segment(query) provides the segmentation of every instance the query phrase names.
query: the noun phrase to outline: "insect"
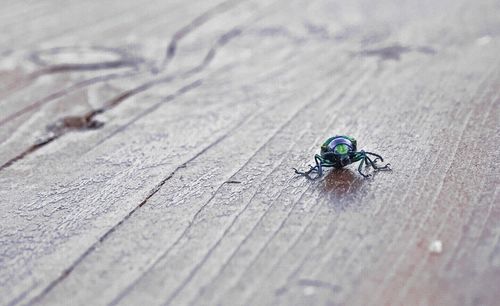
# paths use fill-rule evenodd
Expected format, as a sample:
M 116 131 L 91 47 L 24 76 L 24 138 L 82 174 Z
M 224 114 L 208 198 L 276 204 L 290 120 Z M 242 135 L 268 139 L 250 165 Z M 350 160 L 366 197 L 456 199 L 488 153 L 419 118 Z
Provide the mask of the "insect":
M 314 167 L 309 165 L 310 169 L 303 172 L 293 168 L 296 174 L 303 175 L 311 179 L 315 179 L 321 177 L 323 173 L 323 167 L 333 167 L 339 169 L 347 165 L 360 161 L 358 168 L 358 172 L 366 178 L 372 175 L 361 172 L 363 165 L 371 166 L 376 171 L 384 170 L 389 172 L 391 169 L 389 164 L 382 166 L 377 165 L 377 160 L 384 161 L 381 155 L 370 152 L 362 151 L 357 151 L 357 142 L 355 138 L 348 136 L 337 135 L 327 139 L 321 146 L 320 154 L 316 154 L 314 157 L 316 164 Z M 309 175 L 314 172 L 317 172 L 317 176 L 313 178 Z M 369 156 L 375 156 L 374 160 Z

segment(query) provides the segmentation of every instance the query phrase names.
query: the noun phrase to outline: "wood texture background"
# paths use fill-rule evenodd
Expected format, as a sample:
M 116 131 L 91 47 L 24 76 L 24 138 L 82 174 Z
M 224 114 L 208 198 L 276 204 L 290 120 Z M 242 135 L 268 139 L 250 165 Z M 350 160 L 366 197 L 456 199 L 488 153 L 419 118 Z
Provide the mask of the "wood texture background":
M 500 80 L 500 2 L 492 0 L 356 1 L 183 1 L 2 1 L 0 7 L 0 305 L 498 305 L 500 282 L 499 130 Z M 314 182 L 295 176 L 290 167 L 307 167 L 323 140 L 336 133 L 356 136 L 361 148 L 381 153 L 395 170 L 364 180 L 353 165 Z M 443 242 L 441 253 L 428 249 L 434 240 Z

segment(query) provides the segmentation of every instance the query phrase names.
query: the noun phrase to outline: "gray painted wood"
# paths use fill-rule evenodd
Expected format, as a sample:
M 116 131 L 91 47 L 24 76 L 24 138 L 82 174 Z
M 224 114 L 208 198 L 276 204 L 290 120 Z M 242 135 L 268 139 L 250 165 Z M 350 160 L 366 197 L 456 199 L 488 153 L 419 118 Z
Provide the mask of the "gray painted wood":
M 3 2 L 0 75 L 0 305 L 356 305 L 361 304 L 494 305 L 499 297 L 495 286 L 500 280 L 498 173 L 500 50 L 500 6 L 494 1 L 374 1 L 351 1 L 207 1 L 97 2 L 37 3 Z M 337 132 L 356 136 L 361 147 L 382 154 L 395 169 L 364 180 L 353 166 L 329 172 L 318 182 L 295 176 L 291 167 L 305 168 L 323 140 Z

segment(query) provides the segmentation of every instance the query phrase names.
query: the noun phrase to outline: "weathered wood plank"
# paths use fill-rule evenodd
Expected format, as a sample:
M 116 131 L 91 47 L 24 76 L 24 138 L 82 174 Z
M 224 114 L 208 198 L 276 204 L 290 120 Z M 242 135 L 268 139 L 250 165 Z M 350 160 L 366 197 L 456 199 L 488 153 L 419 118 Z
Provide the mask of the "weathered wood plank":
M 129 51 L 130 39 L 138 35 L 135 28 L 126 39 L 110 39 L 116 32 L 105 32 L 101 26 L 98 34 L 91 35 L 98 43 L 93 46 L 93 39 L 80 40 L 79 44 L 90 45 L 72 47 L 76 42 L 61 42 L 60 36 L 45 42 L 45 48 L 19 55 L 14 53 L 4 61 L 23 63 L 20 59 L 37 59 L 34 63 L 43 65 L 33 67 L 33 63 L 14 70 L 4 72 L 4 78 L 8 78 L 10 73 L 19 73 L 18 69 L 24 69 L 27 75 L 23 76 L 26 81 L 35 83 L 25 91 L 19 90 L 2 101 L 3 111 L 0 120 L 0 126 L 3 126 L 0 141 L 5 142 L 0 155 L 0 166 L 4 166 L 14 159 L 21 156 L 35 144 L 53 140 L 53 130 L 46 131 L 47 127 L 64 124 L 64 118 L 86 120 L 89 114 L 114 105 L 129 97 L 122 94 L 151 81 L 148 72 L 156 62 L 147 58 L 149 56 L 163 57 L 163 51 L 169 37 L 173 36 L 185 18 L 194 17 L 215 5 L 208 2 L 199 6 L 199 11 L 194 10 L 187 16 L 178 15 L 179 8 L 173 3 L 165 10 L 170 14 L 159 14 L 155 16 L 160 23 L 147 22 L 148 26 L 155 25 L 155 29 L 148 32 L 157 45 L 156 49 L 143 46 L 138 50 Z M 117 64 L 118 71 L 93 66 L 109 62 Z M 70 126 L 69 129 L 86 129 L 85 123 L 80 126 Z M 121 45 L 122 47 L 106 47 L 102 45 L 103 41 L 112 46 Z M 140 17 L 150 18 L 149 9 Z M 62 77 L 58 77 L 58 72 L 71 72 Z M 124 79 L 132 78 L 131 82 L 124 82 Z M 129 29 L 136 23 L 126 25 Z M 161 79 L 163 75 L 158 75 L 155 79 Z M 143 20 L 139 19 L 135 22 L 140 24 Z M 165 18 L 170 22 L 166 27 Z M 110 82 L 119 79 L 120 83 Z M 165 41 L 158 40 L 165 36 Z M 116 21 L 110 24 L 116 26 Z M 204 47 L 211 48 L 206 43 Z M 192 30 L 188 29 L 184 35 Z M 212 36 L 219 34 L 213 32 Z M 192 62 L 197 63 L 193 57 Z M 70 33 L 74 38 L 75 33 Z
M 197 114 L 190 111 L 188 116 L 182 115 L 188 113 L 187 111 L 191 109 L 194 105 L 192 101 L 189 105 L 178 108 L 175 106 L 171 109 L 166 112 L 171 115 L 166 116 L 158 112 L 154 113 L 162 117 L 163 122 L 172 122 L 170 123 L 179 127 L 182 126 L 188 127 L 183 121 L 186 120 L 196 125 L 200 129 L 204 130 L 206 134 L 195 132 L 196 135 L 189 135 L 194 131 L 185 131 L 187 132 L 186 136 L 176 132 L 177 141 L 180 141 L 179 146 L 179 152 L 173 154 L 179 156 L 179 158 L 185 158 L 189 159 L 189 154 L 191 154 L 190 146 L 195 146 L 192 148 L 200 148 L 201 152 L 203 152 L 202 148 L 196 143 L 196 139 L 198 138 L 203 141 L 204 145 L 211 146 L 212 136 L 216 139 L 222 135 L 218 134 L 213 132 L 215 131 L 210 131 L 209 126 L 211 124 L 217 126 L 222 121 L 238 122 L 242 120 L 238 116 L 234 116 L 238 113 L 233 111 L 231 116 L 222 116 L 223 110 L 219 107 L 221 106 L 227 110 L 227 102 L 234 103 L 240 102 L 234 94 L 234 91 L 229 100 L 225 100 L 219 99 L 212 101 L 209 99 L 200 100 L 196 103 L 200 103 L 199 108 L 202 113 Z M 61 156 L 58 157 L 58 160 L 54 160 L 49 156 L 47 168 L 58 169 L 66 173 L 70 173 L 76 171 L 76 176 L 79 176 L 78 172 L 82 173 L 87 172 L 89 167 L 85 165 L 84 161 L 82 165 L 74 162 L 75 157 L 86 151 L 90 150 L 96 144 L 92 145 L 92 141 L 86 142 L 82 146 L 81 137 L 79 141 L 74 136 L 70 143 L 72 144 L 66 143 L 74 149 L 69 153 L 68 160 L 72 166 L 63 162 L 61 165 Z M 154 110 L 160 106 L 162 102 L 167 102 L 176 97 L 174 96 L 167 96 L 166 99 L 161 99 L 159 103 L 155 101 L 156 104 L 151 105 L 152 103 L 148 105 L 142 106 L 142 111 L 139 107 L 140 112 L 137 116 L 137 107 L 132 107 L 132 109 L 127 111 L 129 113 L 128 117 L 133 119 L 132 123 L 139 119 L 141 123 L 142 122 L 148 122 L 150 119 L 140 119 L 148 115 L 146 114 Z M 131 124 L 126 122 L 131 120 L 122 115 L 128 113 L 121 110 L 122 117 L 121 122 L 115 121 L 118 127 L 110 125 L 98 132 L 102 132 L 99 134 L 103 134 L 104 138 L 99 136 L 95 137 L 93 142 L 98 144 L 105 140 L 110 136 L 114 135 L 118 132 L 122 131 L 124 127 L 129 127 Z M 148 136 L 142 138 L 142 142 L 146 142 L 152 145 L 152 142 L 156 141 L 169 136 L 164 132 L 170 129 L 168 124 L 158 124 L 158 121 L 154 120 L 150 124 L 157 127 L 152 129 L 148 132 Z M 36 174 L 27 179 L 26 183 L 30 185 L 29 181 L 34 182 L 30 184 L 36 185 L 42 180 L 40 176 L 45 176 L 45 169 L 39 169 L 40 171 Z M 242 115 L 246 115 L 252 108 L 255 110 L 256 102 L 257 100 L 253 101 L 249 100 L 246 104 L 241 106 L 239 111 Z M 75 224 L 71 225 L 73 221 L 73 217 L 67 216 L 71 218 L 66 221 L 59 219 L 58 220 L 59 225 L 55 224 L 53 225 L 57 228 L 64 226 L 60 223 L 67 224 L 63 227 L 70 226 L 76 228 L 74 229 L 81 227 Z M 46 196 L 49 197 L 41 201 L 48 202 L 52 202 L 48 198 L 56 197 L 57 197 L 56 201 L 59 202 L 63 199 L 60 198 L 60 193 L 56 191 L 55 193 L 51 193 Z M 79 213 L 88 214 L 100 214 L 92 210 L 88 210 L 88 206 L 84 205 L 80 207 L 84 209 Z M 8 183 L 9 177 L 14 177 L 18 175 L 18 172 L 14 172 L 12 176 L 8 175 L 10 171 L 15 171 L 15 167 L 6 169 L 6 180 Z M 48 209 L 47 215 L 52 215 L 54 212 L 52 208 L 47 208 L 46 205 L 40 205 L 40 207 L 36 207 L 35 211 L 36 210 L 41 209 Z M 81 247 L 81 250 L 84 250 L 89 247 L 84 245 L 81 240 L 76 240 L 72 243 L 75 243 Z M 123 145 L 123 140 L 116 141 L 114 139 L 110 141 L 113 142 L 117 149 Z M 54 246 L 45 245 L 44 247 L 43 242 L 39 249 L 39 250 L 43 252 L 47 251 L 47 246 L 50 250 Z M 14 265 L 9 267 L 13 269 L 9 272 L 12 273 L 17 270 L 16 274 L 21 274 L 19 267 L 15 267 Z M 164 160 L 169 162 L 166 163 L 174 163 L 170 165 L 175 167 L 176 161 L 168 157 Z M 141 162 L 141 165 L 137 165 L 140 169 L 136 170 L 147 169 L 150 167 Z M 57 171 L 52 175 L 56 178 L 66 176 Z M 85 191 L 85 187 L 79 190 L 84 193 L 88 196 L 92 194 L 89 190 Z M 22 241 L 21 237 L 12 238 L 11 236 L 12 241 L 18 243 Z M 102 150 L 99 146 L 96 151 L 92 151 L 91 156 L 96 154 L 102 157 L 102 153 L 93 153 L 97 151 Z M 8 269 L 3 277 L 10 278 L 14 275 L 9 273 Z M 189 76 L 185 76 L 182 80 L 184 84 L 189 81 Z M 115 168 L 123 161 L 112 161 Z M 46 239 L 46 243 L 54 243 L 53 239 L 56 237 Z M 13 212 L 17 209 L 12 207 L 7 208 L 5 207 L 7 209 L 5 212 L 9 211 Z M 98 199 L 93 196 L 87 200 L 94 201 L 102 201 Z M 18 228 L 23 226 L 14 222 L 10 225 L 16 224 L 12 228 Z M 121 207 L 126 213 L 130 212 L 130 208 L 125 207 Z M 30 224 L 38 223 L 38 221 L 32 219 L 28 220 Z M 17 245 L 11 245 L 10 251 L 15 251 Z M 37 190 L 41 190 L 45 189 L 42 185 L 36 186 Z M 115 149 L 108 151 L 104 149 L 104 155 L 109 155 L 109 151 L 115 151 Z M 153 186 L 145 187 L 147 192 L 150 192 Z M 74 178 L 68 177 L 69 181 L 68 182 L 74 181 L 75 176 L 69 175 Z M 74 257 L 73 260 L 68 261 L 67 263 L 70 267 L 75 259 Z M 53 185 L 54 182 L 48 180 L 45 182 L 49 185 Z M 178 94 L 182 94 L 183 90 L 187 90 L 190 88 L 184 86 L 180 93 Z M 150 180 L 155 185 L 157 185 L 159 180 Z M 115 189 L 112 188 L 108 189 L 111 193 L 116 193 Z M 39 164 L 41 161 L 39 159 L 31 161 Z M 217 89 L 217 96 L 224 93 Z M 9 202 L 9 198 L 10 197 L 6 196 L 4 201 Z M 30 294 L 36 294 L 36 290 L 31 290 Z M 108 160 L 114 158 L 111 156 L 104 157 Z M 142 97 L 142 102 L 146 102 L 148 99 Z M 99 185 L 99 182 L 89 182 L 93 185 L 95 184 Z M 42 236 L 46 236 L 45 232 L 37 234 Z M 81 197 L 78 201 L 82 203 L 85 202 Z M 86 175 L 89 180 L 93 181 L 91 176 Z M 153 96 L 153 97 L 148 100 L 159 100 Z M 194 85 L 198 86 L 200 83 L 195 81 Z M 61 271 L 65 269 L 64 265 L 61 265 Z M 180 130 L 179 128 L 171 128 L 175 131 Z M 101 231 L 99 226 L 96 226 L 95 229 Z M 68 187 L 73 190 L 78 189 L 75 187 Z M 142 144 L 138 144 L 134 144 L 139 146 L 138 148 L 142 147 Z M 40 218 L 40 210 L 36 213 Z M 137 190 L 132 189 L 130 191 L 135 193 Z M 50 149 L 59 149 L 52 147 L 53 148 L 48 147 L 50 153 Z M 123 186 L 125 189 L 129 189 L 131 187 Z M 31 195 L 36 197 L 36 191 Z M 186 146 L 186 139 L 190 140 Z M 29 159 L 25 159 L 24 162 L 29 162 Z M 83 221 L 89 218 L 85 218 L 79 221 Z M 193 117 L 197 119 L 196 121 L 193 121 Z M 32 256 L 33 253 L 25 255 Z M 48 276 L 41 273 L 43 277 Z M 177 166 L 182 165 L 181 161 Z M 53 256 L 52 259 L 56 259 L 56 256 Z M 165 90 L 158 92 L 161 94 Z M 211 111 L 213 115 L 208 115 Z M 73 197 L 79 197 L 75 195 L 70 196 Z M 108 178 L 111 176 L 103 175 Z M 11 193 L 12 197 L 16 194 Z M 164 162 L 159 161 L 161 165 Z M 135 201 L 132 198 L 131 203 Z M 119 221 L 122 217 L 118 217 L 117 215 Z M 104 168 L 101 168 L 101 170 L 105 171 Z M 145 198 L 146 194 L 141 197 Z M 227 61 L 223 63 L 227 65 Z M 229 132 L 232 128 L 228 128 Z M 62 191 L 62 193 L 66 193 L 66 191 Z M 36 228 L 35 232 L 39 232 Z M 28 270 L 32 269 L 28 266 Z M 58 273 L 56 270 L 52 272 Z M 208 119 L 208 122 L 203 122 Z M 68 184 L 73 185 L 73 182 Z M 62 188 L 67 190 L 67 187 Z M 78 210 L 78 207 L 73 207 Z M 82 137 L 86 138 L 83 134 Z M 168 170 L 167 173 L 172 171 Z M 213 80 L 217 82 L 217 79 Z M 205 114 L 202 117 L 201 114 Z M 127 139 L 126 135 L 124 139 Z M 151 139 L 152 136 L 155 139 Z M 149 172 L 148 175 L 152 175 Z M 123 185 L 123 182 L 119 183 Z M 87 185 L 85 182 L 83 185 Z M 101 196 L 105 196 L 102 193 Z M 26 202 L 30 202 L 27 199 Z M 66 227 L 65 229 L 62 231 L 66 231 Z M 104 209 L 106 207 L 101 207 Z M 74 214 L 74 212 L 69 214 Z M 7 227 L 7 232 L 9 229 Z M 53 233 L 56 235 L 58 233 Z M 176 111 L 172 110 L 177 109 Z M 80 143 L 80 146 L 77 144 Z M 90 188 L 93 188 L 91 185 Z M 15 294 L 15 291 L 12 292 Z M 177 118 L 181 118 L 180 120 Z M 173 145 L 172 143 L 169 145 Z
M 0 304 L 99 304 L 205 305 L 418 304 L 494 304 L 499 297 L 495 285 L 500 280 L 498 226 L 498 151 L 490 149 L 499 145 L 500 66 L 498 33 L 500 8 L 495 1 L 383 2 L 276 2 L 238 1 L 191 3 L 158 1 L 143 7 L 133 2 L 103 8 L 98 2 L 68 4 L 66 19 L 71 24 L 65 32 L 56 26 L 50 4 L 22 12 L 23 5 L 8 3 L 16 15 L 37 16 L 31 23 L 12 18 L 1 22 L 6 25 L 22 24 L 21 30 L 49 20 L 44 34 L 34 32 L 12 48 L 28 53 L 40 50 L 42 41 L 53 47 L 75 44 L 75 37 L 91 44 L 127 50 L 138 62 L 126 77 L 86 84 L 12 119 L 5 120 L 39 99 L 85 80 L 116 72 L 111 69 L 67 65 L 52 65 L 60 72 L 47 74 L 50 84 L 13 69 L 3 76 L 6 81 L 16 77 L 26 80 L 3 91 L 0 160 L 5 165 L 0 171 L 0 254 Z M 305 166 L 325 136 L 342 131 L 357 136 L 362 147 L 384 154 L 395 170 L 363 181 L 353 169 L 330 172 L 323 180 L 312 182 L 293 176 L 291 166 Z M 70 116 L 78 118 L 54 132 L 57 137 L 23 156 L 18 155 L 34 144 L 33 131 L 43 134 L 46 127 Z M 138 23 L 132 50 L 122 39 Z M 8 60 L 25 65 L 25 56 L 15 51 Z M 434 253 L 428 247 L 435 239 L 443 243 L 443 250 Z M 105 122 L 92 130 L 82 118 Z M 2 33 L 1 41 L 16 42 L 14 34 Z M 82 9 L 97 13 L 77 18 Z M 100 64 L 110 59 L 102 53 Z
M 204 243 L 207 248 L 220 237 L 219 233 L 223 228 L 222 224 L 228 224 L 244 205 L 248 205 L 248 199 L 253 197 L 269 174 L 273 167 L 263 173 L 261 168 L 266 165 L 280 164 L 287 155 L 275 154 L 273 150 L 255 145 L 273 136 L 270 140 L 276 147 L 285 146 L 289 143 L 294 143 L 295 129 L 285 134 L 280 132 L 274 136 L 272 127 L 279 124 L 283 125 L 283 120 L 294 121 L 294 125 L 302 125 L 299 114 L 306 110 L 298 103 L 290 103 L 290 95 L 275 93 L 272 97 L 277 97 L 281 104 L 273 106 L 272 101 L 261 101 L 271 106 L 261 110 L 255 117 L 241 127 L 239 132 L 233 134 L 195 161 L 186 165 L 187 169 L 179 170 L 150 201 L 148 210 L 141 210 L 126 226 L 132 230 L 147 224 L 164 224 L 160 227 L 152 227 L 149 235 L 167 240 L 161 243 L 157 240 L 148 240 L 151 244 L 144 245 L 145 241 L 135 241 L 128 236 L 124 242 L 125 236 L 119 236 L 119 242 L 113 242 L 112 245 L 125 245 L 132 250 L 160 248 L 158 258 L 161 262 L 176 265 L 172 262 L 183 259 L 174 255 L 173 261 L 170 257 L 170 253 L 178 254 L 179 244 L 192 244 L 184 241 L 186 235 L 194 235 L 182 225 L 194 223 L 191 227 L 196 229 L 199 222 L 203 223 L 206 207 L 228 207 L 223 215 L 212 220 L 220 226 L 203 226 L 203 233 L 214 231 Z M 138 278 L 144 271 L 122 271 L 123 266 L 118 263 L 114 249 L 100 248 L 97 257 L 111 259 L 111 264 L 116 267 L 116 273 L 131 273 L 131 279 Z M 314 69 L 310 73 L 294 70 L 290 79 L 297 79 L 297 86 L 314 86 L 304 78 L 314 76 Z M 315 102 L 306 96 L 301 100 L 309 106 L 317 107 L 319 102 L 327 104 L 332 102 L 323 95 Z M 147 256 L 140 256 L 133 260 L 147 267 L 149 262 L 156 260 Z M 166 205 L 172 208 L 172 215 L 157 214 L 156 210 L 162 210 Z M 239 180 L 242 184 L 232 185 L 223 183 L 229 179 Z M 101 261 L 89 257 L 89 264 L 93 266 Z M 220 198 L 217 196 L 227 189 L 233 192 Z M 190 184 L 186 177 L 202 177 Z M 219 157 L 224 153 L 231 157 L 230 161 Z M 126 301 L 133 303 L 138 301 L 127 297 Z M 150 295 L 151 299 L 160 298 L 163 296 Z M 181 193 L 172 198 L 172 191 Z M 243 166 L 249 170 L 236 171 Z M 205 192 L 206 196 L 200 197 L 200 192 Z M 111 254 L 104 255 L 100 252 L 111 252 Z M 64 291 L 73 289 L 67 288 L 65 282 Z M 252 161 L 248 162 L 248 157 L 252 157 Z M 113 297 L 101 296 L 101 299 Z M 264 153 L 264 158 L 257 158 Z M 138 300 L 143 299 L 139 293 Z M 330 71 L 321 73 L 327 75 Z M 282 108 L 287 103 L 287 109 Z M 265 87 L 266 83 L 259 85 Z M 312 107 L 308 112 L 314 111 Z

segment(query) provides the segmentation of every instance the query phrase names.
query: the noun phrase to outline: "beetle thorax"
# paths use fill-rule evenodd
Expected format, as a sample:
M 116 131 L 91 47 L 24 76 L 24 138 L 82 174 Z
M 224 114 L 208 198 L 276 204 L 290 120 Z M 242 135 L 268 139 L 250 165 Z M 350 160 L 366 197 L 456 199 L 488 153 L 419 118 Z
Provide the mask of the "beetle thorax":
M 337 155 L 343 155 L 347 154 L 352 150 L 353 146 L 352 142 L 348 139 L 343 137 L 339 137 L 334 139 L 328 144 L 328 151 L 331 152 L 335 153 Z

